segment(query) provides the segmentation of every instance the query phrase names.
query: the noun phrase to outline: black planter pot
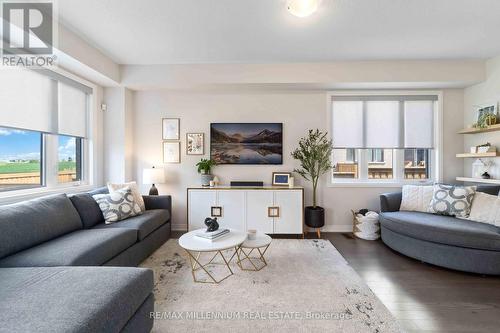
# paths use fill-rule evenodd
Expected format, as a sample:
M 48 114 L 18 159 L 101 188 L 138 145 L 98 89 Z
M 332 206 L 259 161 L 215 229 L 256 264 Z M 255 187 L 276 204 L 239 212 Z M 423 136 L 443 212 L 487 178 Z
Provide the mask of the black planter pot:
M 308 206 L 306 207 L 305 208 L 305 223 L 308 227 L 315 228 L 320 228 L 324 226 L 325 222 L 325 212 L 324 208 L 318 206 L 315 208 L 312 206 Z

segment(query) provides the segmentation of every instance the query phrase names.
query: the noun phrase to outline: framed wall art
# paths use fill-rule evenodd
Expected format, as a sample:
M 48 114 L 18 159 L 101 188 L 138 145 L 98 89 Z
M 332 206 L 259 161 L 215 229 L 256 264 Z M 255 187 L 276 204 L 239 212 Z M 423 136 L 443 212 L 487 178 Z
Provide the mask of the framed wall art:
M 180 163 L 180 142 L 163 142 L 163 162 L 166 163 Z
M 186 136 L 186 154 L 189 155 L 204 155 L 204 133 L 187 133 Z
M 180 119 L 178 118 L 163 118 L 162 121 L 162 139 L 165 140 L 180 140 Z

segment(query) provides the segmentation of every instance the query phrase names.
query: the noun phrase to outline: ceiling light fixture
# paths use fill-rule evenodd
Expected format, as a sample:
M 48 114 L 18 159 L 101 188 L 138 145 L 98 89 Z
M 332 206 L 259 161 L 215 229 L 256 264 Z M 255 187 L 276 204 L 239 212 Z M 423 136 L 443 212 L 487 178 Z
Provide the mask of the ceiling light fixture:
M 305 17 L 309 16 L 315 12 L 316 12 L 319 6 L 321 0 L 288 0 L 287 3 L 287 8 L 290 13 L 295 16 L 300 17 Z

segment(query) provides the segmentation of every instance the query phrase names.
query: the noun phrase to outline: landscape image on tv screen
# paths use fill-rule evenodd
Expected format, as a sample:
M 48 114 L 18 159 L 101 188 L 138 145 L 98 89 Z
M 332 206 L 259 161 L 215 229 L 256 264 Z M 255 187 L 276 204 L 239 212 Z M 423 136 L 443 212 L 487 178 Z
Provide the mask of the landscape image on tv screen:
M 211 123 L 210 151 L 211 157 L 217 164 L 282 164 L 283 142 L 282 123 Z

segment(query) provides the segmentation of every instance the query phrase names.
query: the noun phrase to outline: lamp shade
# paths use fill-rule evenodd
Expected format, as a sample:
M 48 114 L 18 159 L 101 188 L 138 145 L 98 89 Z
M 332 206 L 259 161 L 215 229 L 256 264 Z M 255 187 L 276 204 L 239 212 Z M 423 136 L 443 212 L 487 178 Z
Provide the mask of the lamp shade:
M 143 184 L 160 184 L 165 182 L 165 178 L 164 169 L 162 168 L 147 168 L 143 170 Z

